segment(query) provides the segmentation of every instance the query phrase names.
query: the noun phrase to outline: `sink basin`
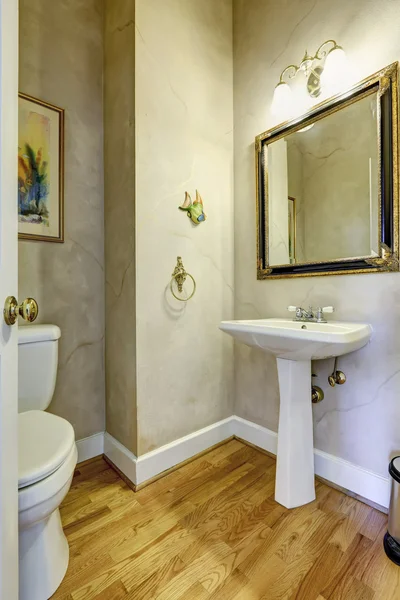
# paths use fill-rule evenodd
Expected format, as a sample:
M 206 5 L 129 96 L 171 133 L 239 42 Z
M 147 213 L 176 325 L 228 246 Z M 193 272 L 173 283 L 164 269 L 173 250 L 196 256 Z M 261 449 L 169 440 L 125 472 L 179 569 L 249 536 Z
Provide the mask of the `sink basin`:
M 270 319 L 234 321 L 223 321 L 220 325 L 220 329 L 246 344 L 274 354 L 278 358 L 290 360 L 322 359 L 342 355 L 360 349 L 369 341 L 373 329 L 367 324 L 340 322 L 317 323 L 309 322 L 297 322 L 292 320 L 274 318 Z
M 367 344 L 372 334 L 371 325 L 342 322 L 315 323 L 311 322 L 299 322 L 286 319 L 263 319 L 257 320 L 223 321 L 220 325 L 220 329 L 245 344 L 273 354 L 277 357 L 280 398 L 275 496 L 276 501 L 290 509 L 315 500 L 313 429 L 311 393 L 311 360 L 334 357 L 358 350 Z

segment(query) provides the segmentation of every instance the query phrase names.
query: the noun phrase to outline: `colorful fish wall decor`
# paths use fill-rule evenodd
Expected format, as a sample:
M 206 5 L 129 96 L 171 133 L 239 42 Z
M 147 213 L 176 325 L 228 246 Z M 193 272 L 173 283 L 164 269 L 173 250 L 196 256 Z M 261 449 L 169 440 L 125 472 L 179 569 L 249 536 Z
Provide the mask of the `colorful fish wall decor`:
M 207 217 L 204 212 L 203 201 L 198 191 L 196 189 L 196 198 L 194 202 L 192 202 L 190 194 L 187 192 L 185 192 L 185 200 L 183 204 L 179 208 L 179 209 L 187 212 L 187 215 L 195 225 L 197 225 L 205 221 Z

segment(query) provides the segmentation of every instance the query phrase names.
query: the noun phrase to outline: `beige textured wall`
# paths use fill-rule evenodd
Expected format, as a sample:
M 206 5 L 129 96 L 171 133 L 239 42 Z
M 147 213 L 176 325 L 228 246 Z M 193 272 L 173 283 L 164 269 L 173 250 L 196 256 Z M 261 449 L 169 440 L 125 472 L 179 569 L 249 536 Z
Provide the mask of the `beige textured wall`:
M 219 320 L 233 317 L 233 204 L 232 9 L 231 0 L 136 0 L 136 123 L 137 349 L 138 454 L 143 453 L 231 415 L 233 407 L 233 347 L 231 339 L 218 330 Z M 182 256 L 184 265 L 197 281 L 197 294 L 185 305 L 173 299 L 167 287 L 178 255 Z M 197 187 L 202 195 L 208 220 L 196 227 L 178 207 L 183 202 L 185 189 L 193 196 Z
M 135 51 L 134 0 L 105 0 L 105 60 L 104 64 L 105 140 L 105 234 L 106 280 L 106 399 L 107 431 L 133 452 L 137 454 L 136 425 L 136 309 L 135 286 L 135 109 Z
M 50 410 L 73 423 L 77 439 L 104 430 L 104 362 L 103 358 L 104 328 L 103 140 L 102 89 L 103 56 L 102 47 L 102 0 L 66 0 L 62 2 L 51 0 L 20 0 L 20 91 L 65 108 L 65 244 L 23 241 L 19 243 L 19 299 L 29 296 L 37 297 L 40 309 L 39 322 L 54 323 L 61 327 L 59 366 L 56 391 Z
M 323 277 L 267 281 L 256 281 L 256 271 L 254 210 L 255 198 L 254 161 L 254 137 L 274 124 L 269 110 L 274 88 L 281 71 L 286 65 L 300 60 L 306 47 L 312 52 L 326 39 L 334 38 L 344 47 L 353 66 L 355 79 L 359 80 L 400 58 L 400 38 L 397 31 L 400 18 L 400 2 L 363 0 L 329 2 L 325 0 L 306 0 L 278 2 L 271 0 L 234 0 L 234 41 L 235 177 L 235 310 L 237 318 L 259 318 L 284 316 L 288 305 L 334 305 L 337 310 L 334 318 L 370 322 L 375 330 L 371 343 L 359 352 L 340 358 L 339 366 L 349 378 L 345 386 L 330 388 L 326 380 L 333 361 L 315 363 L 319 384 L 325 388 L 325 401 L 313 408 L 316 447 L 386 476 L 389 453 L 400 450 L 400 292 L 400 274 L 387 274 Z M 275 430 L 278 416 L 278 385 L 275 359 L 242 345 L 237 345 L 235 366 L 236 384 L 236 413 Z

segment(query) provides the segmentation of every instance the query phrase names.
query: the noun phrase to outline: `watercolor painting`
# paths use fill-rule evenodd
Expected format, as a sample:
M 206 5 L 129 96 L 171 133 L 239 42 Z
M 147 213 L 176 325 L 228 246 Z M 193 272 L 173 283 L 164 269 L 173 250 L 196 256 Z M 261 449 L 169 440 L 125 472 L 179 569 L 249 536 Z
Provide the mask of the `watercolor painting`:
M 64 110 L 34 98 L 20 94 L 19 99 L 18 167 L 18 205 L 19 239 L 62 242 L 63 238 L 63 136 Z

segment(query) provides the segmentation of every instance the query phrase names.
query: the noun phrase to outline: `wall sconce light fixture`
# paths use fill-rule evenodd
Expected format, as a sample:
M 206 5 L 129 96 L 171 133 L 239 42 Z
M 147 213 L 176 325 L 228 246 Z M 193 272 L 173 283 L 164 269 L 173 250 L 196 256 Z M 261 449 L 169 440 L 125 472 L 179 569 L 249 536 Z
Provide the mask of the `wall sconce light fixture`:
M 295 78 L 298 73 L 302 72 L 306 79 L 305 83 L 308 96 L 314 99 L 319 97 L 322 92 L 332 93 L 333 94 L 340 90 L 348 81 L 349 74 L 346 56 L 342 47 L 337 44 L 334 40 L 329 40 L 321 44 L 313 57 L 306 52 L 299 66 L 292 64 L 286 67 L 281 73 L 279 82 L 275 88 L 271 111 L 276 116 L 287 118 L 293 114 L 296 104 L 293 97 L 291 88 L 285 79 L 291 80 Z

